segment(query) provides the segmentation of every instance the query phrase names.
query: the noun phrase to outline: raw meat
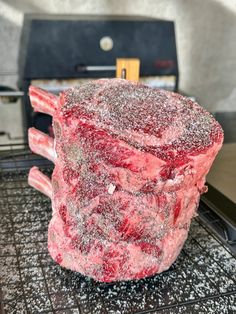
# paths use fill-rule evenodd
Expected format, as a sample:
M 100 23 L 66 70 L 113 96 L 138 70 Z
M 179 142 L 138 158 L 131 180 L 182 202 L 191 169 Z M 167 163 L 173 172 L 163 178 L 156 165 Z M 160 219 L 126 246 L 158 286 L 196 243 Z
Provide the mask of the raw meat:
M 31 85 L 30 90 L 30 97 L 32 105 L 36 111 L 44 112 L 53 115 L 54 140 L 47 135 L 33 128 L 29 129 L 29 145 L 34 152 L 40 154 L 53 161 L 55 165 L 51 181 L 34 166 L 29 173 L 29 184 L 47 195 L 51 198 L 53 211 L 48 234 L 48 249 L 53 259 L 62 266 L 89 276 L 99 281 L 108 282 L 122 280 L 138 279 L 158 273 L 168 269 L 177 257 L 186 239 L 192 217 L 196 214 L 200 194 L 206 191 L 205 178 L 217 153 L 222 146 L 223 134 L 221 127 L 212 116 L 196 103 L 187 98 L 177 94 L 118 79 L 100 79 L 66 91 L 57 97 Z

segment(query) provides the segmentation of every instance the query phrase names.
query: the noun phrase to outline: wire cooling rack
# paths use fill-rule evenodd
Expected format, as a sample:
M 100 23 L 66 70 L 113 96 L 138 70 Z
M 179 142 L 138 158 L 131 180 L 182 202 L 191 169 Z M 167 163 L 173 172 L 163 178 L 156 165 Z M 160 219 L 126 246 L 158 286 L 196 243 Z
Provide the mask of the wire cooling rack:
M 15 148 L 10 151 L 1 151 L 0 156 L 0 245 L 1 309 L 2 313 L 56 313 L 60 314 L 91 313 L 97 314 L 106 313 L 122 314 L 137 313 L 156 313 L 160 314 L 181 313 L 208 313 L 221 314 L 236 313 L 236 260 L 227 248 L 220 243 L 198 218 L 193 220 L 188 238 L 177 260 L 168 271 L 150 278 L 134 281 L 105 284 L 96 282 L 79 274 L 62 268 L 51 259 L 47 250 L 47 228 L 51 215 L 51 207 L 50 200 L 27 185 L 28 170 L 31 165 L 39 165 L 47 172 L 51 171 L 51 165 L 43 159 L 31 154 L 28 150 L 16 150 Z

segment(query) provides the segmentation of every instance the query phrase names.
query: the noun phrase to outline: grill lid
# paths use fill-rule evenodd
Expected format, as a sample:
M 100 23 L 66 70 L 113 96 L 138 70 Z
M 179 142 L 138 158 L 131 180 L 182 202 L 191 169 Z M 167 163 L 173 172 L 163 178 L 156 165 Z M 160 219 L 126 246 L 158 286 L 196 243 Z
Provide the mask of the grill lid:
M 40 15 L 26 14 L 24 20 L 22 33 L 20 54 L 18 62 L 19 63 L 20 79 L 19 84 L 21 88 L 23 80 L 40 79 L 87 77 L 92 78 L 104 76 L 109 77 L 114 77 L 115 71 L 110 67 L 114 65 L 117 57 L 131 58 L 133 57 L 141 59 L 141 76 L 170 75 L 174 75 L 178 78 L 178 68 L 175 37 L 174 22 L 168 21 L 150 19 L 143 17 L 126 17 L 104 16 L 100 17 L 82 16 Z M 96 70 L 97 66 L 109 66 L 102 72 Z M 88 67 L 93 66 L 95 70 L 89 71 L 84 70 Z

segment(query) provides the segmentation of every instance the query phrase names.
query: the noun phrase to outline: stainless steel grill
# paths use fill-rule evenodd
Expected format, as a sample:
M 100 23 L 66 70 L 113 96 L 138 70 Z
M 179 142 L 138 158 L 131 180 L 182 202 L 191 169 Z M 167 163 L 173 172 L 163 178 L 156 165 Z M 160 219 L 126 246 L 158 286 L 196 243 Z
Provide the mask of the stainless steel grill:
M 51 201 L 27 185 L 27 173 L 32 164 L 40 166 L 42 170 L 50 173 L 52 168 L 49 162 L 32 154 L 26 149 L 17 150 L 13 145 L 11 151 L 1 151 L 0 158 L 0 231 L 1 289 L 1 305 L 2 313 L 104 313 L 166 313 L 236 313 L 236 259 L 230 252 L 205 226 L 199 218 L 193 220 L 189 236 L 181 253 L 177 260 L 168 271 L 150 278 L 135 281 L 106 284 L 96 282 L 77 273 L 62 268 L 51 259 L 47 250 L 47 227 L 51 214 Z

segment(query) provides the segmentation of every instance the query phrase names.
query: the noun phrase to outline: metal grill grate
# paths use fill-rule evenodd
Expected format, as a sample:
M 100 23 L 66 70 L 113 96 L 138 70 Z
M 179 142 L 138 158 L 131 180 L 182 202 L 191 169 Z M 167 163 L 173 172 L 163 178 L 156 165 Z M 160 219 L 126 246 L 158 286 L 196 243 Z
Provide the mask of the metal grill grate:
M 124 314 L 135 313 L 236 313 L 236 260 L 227 249 L 204 226 L 198 218 L 193 220 L 189 236 L 181 253 L 177 260 L 168 271 L 150 278 L 137 281 L 106 284 L 98 283 L 88 278 L 62 268 L 51 259 L 47 251 L 47 227 L 51 214 L 50 200 L 28 186 L 27 181 L 27 176 L 29 165 L 36 164 L 41 166 L 46 172 L 50 172 L 51 164 L 25 150 L 13 150 L 9 152 L 0 152 L 0 227 L 1 292 L 1 301 L 2 313 L 96 313 L 120 313 Z

